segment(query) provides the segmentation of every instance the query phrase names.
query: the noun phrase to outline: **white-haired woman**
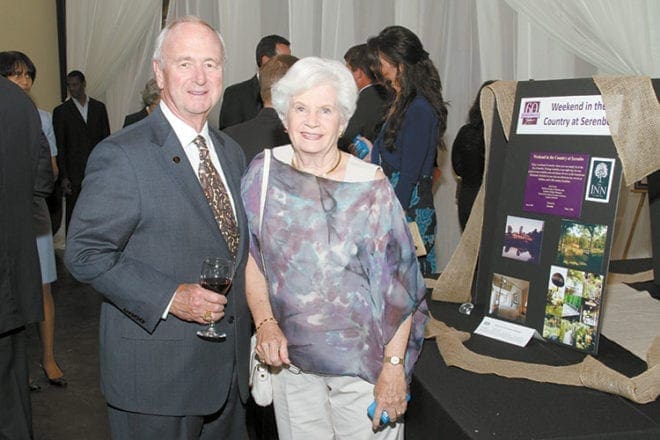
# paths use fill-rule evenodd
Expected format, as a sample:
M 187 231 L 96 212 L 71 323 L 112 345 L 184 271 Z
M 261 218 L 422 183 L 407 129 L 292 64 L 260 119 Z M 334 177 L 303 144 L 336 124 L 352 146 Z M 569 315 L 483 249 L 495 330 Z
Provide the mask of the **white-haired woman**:
M 380 414 L 385 409 L 392 420 L 401 421 L 407 405 L 406 396 L 411 373 L 421 347 L 426 319 L 425 288 L 403 211 L 391 186 L 380 168 L 338 150 L 337 141 L 355 109 L 357 90 L 350 71 L 340 62 L 311 57 L 299 60 L 272 89 L 273 104 L 290 136 L 291 145 L 278 147 L 256 156 L 243 179 L 242 194 L 250 225 L 250 251 L 246 272 L 246 290 L 257 333 L 257 354 L 269 365 L 282 368 L 273 377 L 275 412 L 280 438 L 403 438 L 402 422 L 379 427 Z M 263 216 L 260 221 L 260 201 L 265 156 L 271 154 Z M 374 399 L 378 404 L 372 421 L 367 416 L 367 408 Z

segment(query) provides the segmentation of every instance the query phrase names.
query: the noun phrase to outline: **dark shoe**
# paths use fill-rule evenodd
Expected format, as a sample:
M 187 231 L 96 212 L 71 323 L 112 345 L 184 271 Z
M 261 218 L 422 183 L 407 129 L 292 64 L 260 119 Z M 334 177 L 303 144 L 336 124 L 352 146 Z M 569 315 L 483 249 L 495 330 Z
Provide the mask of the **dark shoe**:
M 42 391 L 42 387 L 38 384 L 36 380 L 34 381 L 30 381 L 29 384 L 29 388 L 30 392 L 40 392 Z
M 42 370 L 48 381 L 51 385 L 62 388 L 66 388 L 68 384 L 67 380 L 66 379 L 63 375 L 57 378 L 50 378 L 45 370 L 42 365 Z

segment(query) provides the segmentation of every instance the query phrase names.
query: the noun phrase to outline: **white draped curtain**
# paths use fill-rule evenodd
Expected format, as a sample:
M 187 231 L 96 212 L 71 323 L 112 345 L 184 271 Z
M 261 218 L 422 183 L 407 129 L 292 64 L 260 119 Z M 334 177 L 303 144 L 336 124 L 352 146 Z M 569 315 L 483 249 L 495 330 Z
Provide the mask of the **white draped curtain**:
M 67 0 L 66 9 L 67 35 L 67 70 L 80 70 L 85 74 L 87 83 L 87 94 L 106 103 L 112 131 L 121 128 L 124 116 L 140 109 L 142 105 L 140 93 L 147 81 L 153 76 L 150 61 L 156 36 L 160 30 L 162 10 L 161 0 L 142 0 L 138 2 L 130 0 Z
M 465 120 L 470 106 L 481 83 L 488 79 L 524 80 L 587 77 L 598 73 L 660 76 L 660 32 L 654 24 L 660 21 L 660 2 L 653 0 L 171 0 L 167 20 L 189 14 L 198 15 L 220 30 L 226 42 L 225 86 L 253 76 L 256 69 L 254 50 L 261 36 L 274 33 L 287 37 L 292 43 L 292 53 L 300 57 L 314 55 L 341 60 L 350 46 L 364 42 L 387 25 L 398 24 L 408 27 L 420 37 L 440 73 L 445 99 L 450 103 L 448 127 L 445 139 L 449 149 L 456 133 Z M 103 98 L 108 106 L 113 130 L 120 128 L 124 115 L 139 108 L 139 92 L 151 74 L 151 53 L 160 22 L 161 0 L 67 0 L 67 52 L 69 69 L 79 68 L 87 75 L 89 96 Z M 442 158 L 442 184 L 435 199 L 439 220 L 436 250 L 440 267 L 444 267 L 458 241 L 459 231 L 454 199 L 455 183 L 447 151 Z M 650 257 L 648 217 L 643 215 L 629 257 Z M 218 108 L 210 117 L 211 125 L 217 125 Z M 615 240 L 613 257 L 620 257 L 620 247 Z M 620 237 L 628 233 L 624 220 L 619 232 Z M 631 210 L 623 209 L 623 217 Z

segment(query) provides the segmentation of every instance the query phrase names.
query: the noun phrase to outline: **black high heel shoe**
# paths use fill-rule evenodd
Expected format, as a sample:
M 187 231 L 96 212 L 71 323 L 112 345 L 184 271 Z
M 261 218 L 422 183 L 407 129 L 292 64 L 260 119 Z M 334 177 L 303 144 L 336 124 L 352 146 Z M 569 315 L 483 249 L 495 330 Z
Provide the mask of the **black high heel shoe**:
M 63 375 L 57 378 L 50 378 L 47 373 L 44 367 L 42 365 L 41 368 L 46 378 L 51 385 L 61 388 L 66 388 L 68 384 L 63 371 Z

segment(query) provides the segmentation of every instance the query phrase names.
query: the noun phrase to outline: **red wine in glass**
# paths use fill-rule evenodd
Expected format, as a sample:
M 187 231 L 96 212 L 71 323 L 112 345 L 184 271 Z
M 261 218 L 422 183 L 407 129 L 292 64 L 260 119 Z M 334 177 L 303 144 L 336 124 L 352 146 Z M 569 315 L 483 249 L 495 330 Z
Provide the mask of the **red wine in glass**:
M 234 262 L 230 259 L 219 257 L 210 257 L 203 260 L 200 278 L 200 285 L 205 288 L 213 291 L 219 294 L 226 295 L 232 283 L 234 271 Z M 215 322 L 211 321 L 208 328 L 198 331 L 197 334 L 200 337 L 210 339 L 223 339 L 228 336 L 223 332 L 217 332 L 214 326 Z
M 232 283 L 232 279 L 219 277 L 217 278 L 208 278 L 200 280 L 200 285 L 206 289 L 211 290 L 222 295 L 226 295 L 228 290 Z

